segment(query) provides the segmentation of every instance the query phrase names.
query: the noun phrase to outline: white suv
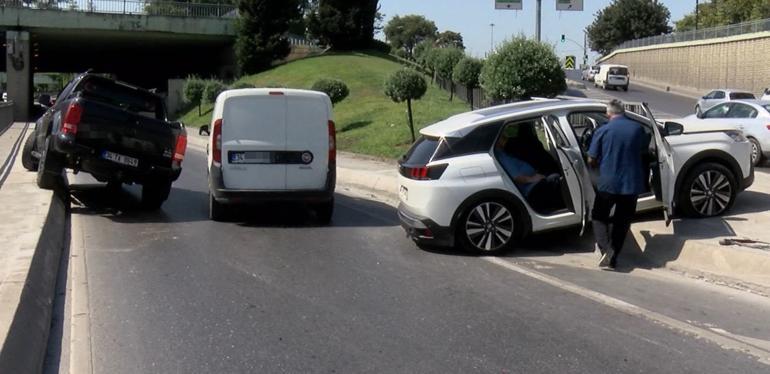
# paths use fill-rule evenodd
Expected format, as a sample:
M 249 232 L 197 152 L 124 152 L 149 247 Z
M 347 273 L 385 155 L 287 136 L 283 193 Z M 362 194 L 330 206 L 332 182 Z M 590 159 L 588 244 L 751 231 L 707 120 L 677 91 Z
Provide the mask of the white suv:
M 541 99 L 484 109 L 455 116 L 421 130 L 422 136 L 399 163 L 400 198 L 399 217 L 408 235 L 419 244 L 460 247 L 485 253 L 502 251 L 510 248 L 516 241 L 529 233 L 586 224 L 595 196 L 595 171 L 586 166 L 586 152 L 594 129 L 606 122 L 606 105 L 600 101 Z M 642 124 L 650 137 L 649 171 L 650 189 L 639 198 L 638 211 L 664 207 L 669 218 L 674 212 L 689 216 L 704 217 L 722 214 L 732 206 L 738 193 L 753 183 L 753 169 L 750 163 L 751 145 L 739 131 L 710 129 L 701 133 L 684 133 L 681 125 L 666 122 L 665 128 L 655 122 L 646 105 L 639 105 L 644 116 L 628 112 L 628 117 Z M 521 149 L 519 157 L 553 182 L 545 201 L 532 201 L 513 181 L 514 175 L 508 175 L 499 160 L 500 152 Z M 507 147 L 514 139 L 519 143 L 514 147 Z M 528 139 L 522 144 L 520 137 Z

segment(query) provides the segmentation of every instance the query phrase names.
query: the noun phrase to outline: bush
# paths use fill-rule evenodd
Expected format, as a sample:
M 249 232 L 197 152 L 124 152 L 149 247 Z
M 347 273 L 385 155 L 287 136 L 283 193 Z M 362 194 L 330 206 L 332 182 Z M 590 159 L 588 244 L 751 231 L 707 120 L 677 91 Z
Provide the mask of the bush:
M 401 49 L 396 49 L 391 52 L 394 54 L 394 55 L 400 58 L 409 60 L 411 57 L 405 50 Z
M 429 53 L 434 47 L 432 38 L 427 40 L 423 40 L 414 47 L 413 54 L 415 60 L 421 65 L 427 69 L 427 58 Z
M 566 90 L 565 74 L 561 68 L 559 60 L 551 46 L 521 37 L 517 37 L 505 43 L 489 56 L 481 71 L 480 83 L 490 97 L 495 100 L 512 100 L 527 99 L 534 96 L 553 97 Z
M 347 86 L 343 81 L 335 79 L 320 79 L 313 84 L 311 88 L 312 90 L 322 92 L 328 95 L 333 105 L 338 103 L 345 99 L 349 94 L 349 90 Z
M 197 106 L 199 117 L 201 114 L 201 105 L 203 97 L 203 93 L 205 86 L 205 82 L 202 80 L 194 76 L 191 76 L 186 79 L 183 89 L 184 99 L 189 103 Z
M 245 89 L 256 88 L 255 85 L 252 84 L 247 82 L 237 82 L 230 86 L 230 89 Z
M 472 110 L 473 108 L 473 89 L 478 87 L 480 73 L 483 67 L 483 63 L 481 60 L 471 57 L 465 57 L 459 61 L 455 67 L 452 75 L 454 81 L 464 86 L 468 89 L 469 97 L 468 97 Z
M 413 119 L 411 105 L 411 101 L 420 99 L 427 92 L 427 83 L 420 73 L 412 69 L 405 68 L 394 72 L 387 79 L 384 86 L 384 93 L 395 102 L 399 103 L 406 101 L 407 103 L 409 125 L 411 133 L 412 142 L 416 141 L 415 137 Z
M 203 98 L 207 101 L 205 102 L 214 103 L 218 95 L 222 92 L 226 90 L 227 88 L 223 83 L 217 80 L 210 80 L 206 82 L 205 87 L 203 93 Z
M 465 56 L 462 50 L 455 48 L 440 48 L 435 56 L 434 65 L 436 74 L 441 78 L 450 81 L 450 102 L 453 98 L 454 88 L 453 75 L 454 69 L 458 62 Z
M 373 39 L 370 43 L 370 49 L 383 53 L 387 54 L 391 53 L 391 45 L 383 41 L 375 39 Z

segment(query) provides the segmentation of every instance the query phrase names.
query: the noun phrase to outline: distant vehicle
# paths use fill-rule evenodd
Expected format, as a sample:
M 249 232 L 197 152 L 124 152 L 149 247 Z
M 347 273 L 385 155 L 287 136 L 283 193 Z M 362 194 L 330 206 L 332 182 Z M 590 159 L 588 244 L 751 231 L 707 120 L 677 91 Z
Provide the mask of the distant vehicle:
M 87 172 L 112 187 L 118 187 L 124 183 L 137 183 L 142 185 L 141 203 L 147 208 L 156 209 L 168 198 L 172 183 L 180 176 L 187 143 L 186 130 L 181 123 L 167 121 L 163 98 L 142 89 L 97 75 L 86 73 L 75 77 L 62 91 L 54 106 L 37 121 L 35 132 L 29 137 L 24 147 L 22 161 L 25 168 L 32 171 L 37 170 L 37 185 L 45 189 L 53 189 L 64 168 Z
M 764 91 L 764 95 L 762 96 L 761 100 L 766 101 L 770 101 L 770 88 L 766 88 Z
M 607 121 L 606 104 L 595 100 L 570 100 L 540 99 L 484 109 L 454 116 L 420 130 L 421 136 L 399 163 L 399 218 L 408 235 L 419 245 L 454 246 L 486 254 L 505 251 L 527 234 L 571 226 L 585 226 L 595 195 L 593 172 L 585 161 L 594 130 Z M 657 125 L 647 105 L 639 104 L 644 110 L 645 116 L 630 113 L 626 115 L 640 124 L 650 136 L 649 170 L 651 183 L 648 192 L 639 198 L 638 211 L 664 207 L 667 213 L 698 217 L 708 217 L 722 214 L 730 209 L 738 193 L 752 184 L 754 175 L 750 162 L 750 144 L 740 132 L 728 127 L 724 129 L 714 127 L 702 132 L 684 133 L 682 125 L 673 122 Z M 500 163 L 501 151 L 528 163 L 536 172 L 559 184 L 561 193 L 551 194 L 546 208 L 540 208 L 527 191 L 533 191 L 542 180 L 524 192 L 513 181 L 517 176 L 509 175 Z
M 336 137 L 335 125 L 332 119 L 332 105 L 328 96 L 320 92 L 288 89 L 240 89 L 226 91 L 219 95 L 215 104 L 211 123 L 208 158 L 209 180 L 209 216 L 214 220 L 224 219 L 228 209 L 237 204 L 273 201 L 298 201 L 310 204 L 316 212 L 320 222 L 329 223 L 333 214 L 336 177 Z M 209 127 L 204 127 L 203 132 L 209 132 Z
M 608 64 L 606 65 L 600 65 L 600 68 L 594 79 L 595 87 L 600 87 L 604 89 L 615 88 L 621 88 L 625 91 L 628 91 L 630 81 L 628 67 L 623 65 L 614 65 Z
M 2 95 L 2 100 L 3 102 L 7 102 L 8 100 L 8 96 L 7 92 L 3 92 Z
M 752 164 L 756 166 L 765 160 L 770 156 L 770 111 L 770 101 L 752 100 L 738 100 L 719 104 L 699 115 L 691 115 L 679 121 L 688 130 L 696 131 L 717 125 L 721 128 L 734 128 L 743 132 L 752 144 Z
M 588 67 L 582 71 L 582 80 L 584 81 L 588 81 L 593 82 L 595 79 L 596 74 L 598 74 L 600 67 L 597 65 L 598 66 L 594 66 Z
M 751 100 L 756 99 L 755 95 L 752 93 L 740 90 L 724 89 L 718 89 L 710 92 L 697 101 L 695 108 L 695 114 L 698 115 L 708 110 L 716 105 L 727 101 L 738 100 Z

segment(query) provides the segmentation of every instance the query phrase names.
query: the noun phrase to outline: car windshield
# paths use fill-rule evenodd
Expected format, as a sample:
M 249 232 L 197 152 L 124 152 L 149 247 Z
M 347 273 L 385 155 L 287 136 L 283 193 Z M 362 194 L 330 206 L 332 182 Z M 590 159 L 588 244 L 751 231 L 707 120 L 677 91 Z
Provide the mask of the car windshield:
M 742 92 L 732 92 L 734 93 L 730 93 L 730 99 L 733 100 L 747 100 L 754 99 L 756 98 L 754 94 L 750 93 Z

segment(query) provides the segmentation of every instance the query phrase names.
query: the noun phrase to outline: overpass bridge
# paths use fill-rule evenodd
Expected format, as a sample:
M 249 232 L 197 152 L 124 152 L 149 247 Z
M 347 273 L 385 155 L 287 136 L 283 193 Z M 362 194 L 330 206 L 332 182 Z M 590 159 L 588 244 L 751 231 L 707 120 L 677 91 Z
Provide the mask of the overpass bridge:
M 146 87 L 155 87 L 165 91 L 167 79 L 184 77 L 191 74 L 228 78 L 235 73 L 233 49 L 236 11 L 232 5 L 130 0 L 81 0 L 60 3 L 55 0 L 0 0 L 0 31 L 5 35 L 3 47 L 5 58 L 0 58 L 0 70 L 7 71 L 7 90 L 9 97 L 16 102 L 14 116 L 18 121 L 27 118 L 32 101 L 32 77 L 35 72 L 80 72 L 91 69 L 97 72 L 111 73 L 122 80 Z

